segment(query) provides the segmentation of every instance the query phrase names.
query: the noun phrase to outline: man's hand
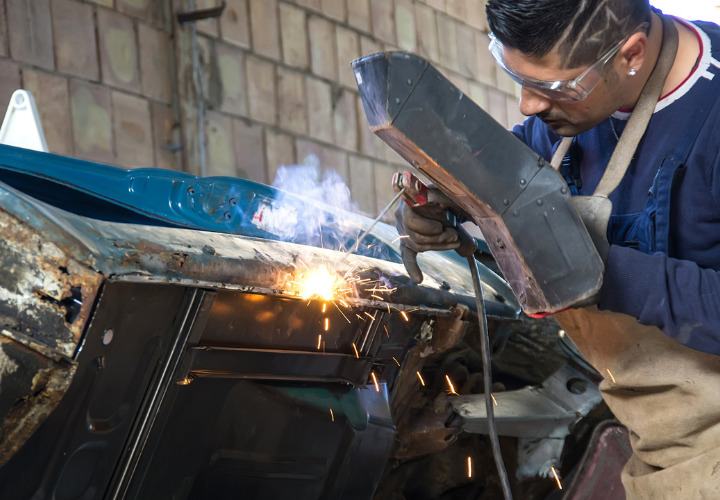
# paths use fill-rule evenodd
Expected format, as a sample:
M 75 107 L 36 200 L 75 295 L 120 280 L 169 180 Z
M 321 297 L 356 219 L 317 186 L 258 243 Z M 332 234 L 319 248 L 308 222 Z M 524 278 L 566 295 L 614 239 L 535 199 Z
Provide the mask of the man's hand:
M 401 240 L 401 256 L 408 274 L 415 283 L 422 283 L 423 275 L 417 263 L 417 253 L 432 250 L 440 251 L 457 249 L 461 245 L 454 222 L 449 224 L 447 207 L 453 205 L 445 195 L 435 187 L 428 188 L 428 201 L 426 205 L 414 208 L 403 202 L 399 204 L 395 212 L 397 230 L 400 236 L 408 236 Z

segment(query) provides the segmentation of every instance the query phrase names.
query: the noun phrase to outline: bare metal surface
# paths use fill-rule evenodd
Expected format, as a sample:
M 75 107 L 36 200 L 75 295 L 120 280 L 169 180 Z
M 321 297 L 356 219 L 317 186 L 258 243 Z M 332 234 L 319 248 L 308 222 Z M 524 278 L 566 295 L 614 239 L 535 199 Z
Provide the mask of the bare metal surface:
M 518 390 L 493 393 L 496 402 L 495 415 L 499 435 L 539 439 L 548 437 L 563 438 L 569 434 L 573 423 L 589 413 L 601 400 L 600 392 L 595 384 L 582 372 L 568 364 L 549 378 L 540 386 L 529 386 Z M 461 396 L 453 400 L 454 409 L 466 420 L 462 428 L 467 432 L 487 434 L 487 422 L 485 408 L 484 395 L 475 395 Z

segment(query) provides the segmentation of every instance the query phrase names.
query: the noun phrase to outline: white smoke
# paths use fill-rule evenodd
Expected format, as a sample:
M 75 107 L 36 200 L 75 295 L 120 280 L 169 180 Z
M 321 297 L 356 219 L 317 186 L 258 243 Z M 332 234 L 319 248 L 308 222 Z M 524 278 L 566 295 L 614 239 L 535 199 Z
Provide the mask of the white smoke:
M 362 229 L 359 219 L 346 212 L 358 212 L 358 205 L 352 201 L 350 190 L 342 177 L 335 171 L 322 169 L 318 157 L 310 154 L 301 165 L 280 166 L 272 186 L 279 190 L 273 197 L 260 199 L 252 217 L 252 223 L 258 228 L 274 235 L 283 240 L 324 247 L 346 248 Z
M 335 170 L 328 170 L 322 171 L 319 159 L 316 155 L 309 155 L 301 165 L 285 166 L 280 166 L 272 185 L 276 188 L 295 194 L 313 202 L 317 202 L 352 212 L 358 212 L 358 205 L 351 198 L 351 193 L 343 178 Z

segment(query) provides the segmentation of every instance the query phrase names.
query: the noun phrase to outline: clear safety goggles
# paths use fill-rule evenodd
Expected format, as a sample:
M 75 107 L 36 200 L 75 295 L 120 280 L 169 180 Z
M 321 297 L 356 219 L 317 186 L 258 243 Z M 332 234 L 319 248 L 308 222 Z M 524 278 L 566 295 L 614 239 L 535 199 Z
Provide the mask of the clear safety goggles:
M 649 23 L 645 22 L 641 24 L 626 37 L 608 51 L 597 61 L 576 78 L 569 80 L 546 81 L 537 79 L 520 74 L 508 66 L 503 57 L 503 45 L 492 33 L 488 34 L 490 38 L 489 50 L 500 67 L 517 83 L 523 87 L 556 101 L 579 101 L 585 99 L 596 86 L 600 82 L 605 65 L 610 61 L 631 36 L 638 31 L 648 27 Z

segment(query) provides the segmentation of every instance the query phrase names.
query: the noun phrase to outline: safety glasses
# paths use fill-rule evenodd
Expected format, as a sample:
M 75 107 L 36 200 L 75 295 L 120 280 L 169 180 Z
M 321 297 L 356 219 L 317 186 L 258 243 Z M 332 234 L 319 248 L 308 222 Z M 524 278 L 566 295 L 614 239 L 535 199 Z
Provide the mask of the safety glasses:
M 640 25 L 626 37 L 608 51 L 602 57 L 576 78 L 569 80 L 548 81 L 537 79 L 523 75 L 515 71 L 506 64 L 503 57 L 503 44 L 490 32 L 490 39 L 489 50 L 500 67 L 517 83 L 523 87 L 557 101 L 579 101 L 585 99 L 600 81 L 605 65 L 608 63 L 633 34 L 640 30 L 648 28 L 649 24 L 645 22 Z

